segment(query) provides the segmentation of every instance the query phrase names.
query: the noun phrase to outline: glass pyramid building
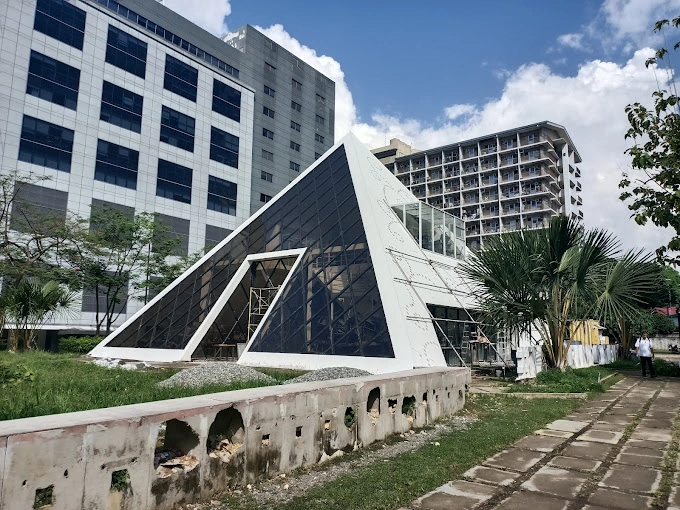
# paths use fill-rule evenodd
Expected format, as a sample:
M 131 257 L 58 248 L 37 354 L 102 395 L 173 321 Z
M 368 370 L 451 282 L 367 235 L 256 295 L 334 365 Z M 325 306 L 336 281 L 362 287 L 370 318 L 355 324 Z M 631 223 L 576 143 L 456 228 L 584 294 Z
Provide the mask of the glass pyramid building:
M 456 288 L 460 285 L 454 269 L 465 250 L 460 221 L 416 201 L 409 191 L 350 133 L 292 183 L 93 350 L 92 356 L 159 361 L 173 361 L 214 358 L 229 349 L 242 351 L 239 364 L 313 369 L 328 366 L 352 366 L 375 372 L 386 372 L 424 366 L 446 366 L 427 305 L 459 306 L 468 296 Z

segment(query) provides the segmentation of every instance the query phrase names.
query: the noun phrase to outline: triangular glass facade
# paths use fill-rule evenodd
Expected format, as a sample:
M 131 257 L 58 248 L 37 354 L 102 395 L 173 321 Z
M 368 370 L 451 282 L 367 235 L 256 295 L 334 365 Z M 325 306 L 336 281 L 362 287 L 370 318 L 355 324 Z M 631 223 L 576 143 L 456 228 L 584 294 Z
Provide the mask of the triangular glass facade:
M 288 283 L 280 290 L 276 301 L 249 348 L 250 352 L 262 352 L 387 357 L 394 356 L 344 146 L 340 146 L 284 194 L 278 197 L 230 240 L 157 302 L 149 306 L 139 318 L 120 331 L 106 346 L 166 349 L 184 349 L 247 255 L 267 253 L 298 248 L 308 248 Z M 225 306 L 204 338 L 230 344 L 236 340 L 228 337 L 234 330 L 243 336 L 243 327 L 236 325 L 238 309 L 233 306 Z M 287 274 L 281 265 L 277 269 L 279 281 Z M 242 281 L 238 292 L 248 292 Z M 291 268 L 291 260 L 285 260 L 286 269 Z M 196 354 L 205 351 L 200 346 Z

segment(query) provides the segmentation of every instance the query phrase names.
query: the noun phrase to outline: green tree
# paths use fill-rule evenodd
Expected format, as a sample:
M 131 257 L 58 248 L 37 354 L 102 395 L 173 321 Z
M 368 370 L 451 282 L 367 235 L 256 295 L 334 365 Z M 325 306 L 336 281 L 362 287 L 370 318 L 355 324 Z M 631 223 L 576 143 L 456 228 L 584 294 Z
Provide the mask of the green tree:
M 541 335 L 548 362 L 552 367 L 565 368 L 570 343 L 566 341 L 569 324 L 572 320 L 595 318 L 604 323 L 625 324 L 652 292 L 659 279 L 659 267 L 648 263 L 650 258 L 639 251 L 621 252 L 616 237 L 602 230 L 586 230 L 578 222 L 562 217 L 554 217 L 547 229 L 520 231 L 492 237 L 485 243 L 484 249 L 473 253 L 461 266 L 461 273 L 471 280 L 476 300 L 484 321 L 502 330 L 526 330 L 530 323 Z
M 621 201 L 632 200 L 628 207 L 633 213 L 633 217 L 638 224 L 643 225 L 650 221 L 656 225 L 674 229 L 675 233 L 667 245 L 659 247 L 656 251 L 658 258 L 674 264 L 680 263 L 680 257 L 672 252 L 680 252 L 680 116 L 678 108 L 679 98 L 672 79 L 669 83 L 671 90 L 658 90 L 652 94 L 654 106 L 650 109 L 638 102 L 629 105 L 625 108 L 630 126 L 624 137 L 634 140 L 634 145 L 625 151 L 632 157 L 631 167 L 641 176 L 637 178 L 625 175 L 618 186 L 624 190 L 620 196 Z M 654 27 L 654 32 L 663 32 L 666 27 L 680 27 L 680 16 L 671 20 L 659 20 Z M 647 66 L 659 64 L 669 57 L 669 50 L 661 47 L 654 56 L 646 61 Z M 680 47 L 680 43 L 675 43 L 673 51 Z

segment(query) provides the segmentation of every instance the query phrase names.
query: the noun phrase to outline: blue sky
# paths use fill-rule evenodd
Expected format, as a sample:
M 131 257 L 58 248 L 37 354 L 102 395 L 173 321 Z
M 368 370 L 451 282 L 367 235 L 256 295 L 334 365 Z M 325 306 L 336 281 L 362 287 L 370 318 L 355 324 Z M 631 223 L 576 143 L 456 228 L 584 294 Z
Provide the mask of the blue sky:
M 662 42 L 651 30 L 656 20 L 680 15 L 680 0 L 571 0 L 567 2 L 529 0 L 472 2 L 436 1 L 345 1 L 341 3 L 294 0 L 164 0 L 164 4 L 218 36 L 247 23 L 259 27 L 265 34 L 333 79 L 336 84 L 336 140 L 351 129 L 369 148 L 381 146 L 395 136 L 421 150 L 547 119 L 565 126 L 582 157 L 583 208 L 586 226 L 610 229 L 621 238 L 625 247 L 639 246 L 652 250 L 666 241 L 668 234 L 650 225 L 643 227 L 634 224 L 616 186 L 626 171 L 637 177 L 624 150 L 631 145 L 624 137 L 628 125 L 624 110 L 627 104 L 637 101 L 649 104 L 652 93 L 669 78 L 664 68 L 647 69 L 644 62 Z M 680 33 L 668 33 L 674 41 L 680 39 Z

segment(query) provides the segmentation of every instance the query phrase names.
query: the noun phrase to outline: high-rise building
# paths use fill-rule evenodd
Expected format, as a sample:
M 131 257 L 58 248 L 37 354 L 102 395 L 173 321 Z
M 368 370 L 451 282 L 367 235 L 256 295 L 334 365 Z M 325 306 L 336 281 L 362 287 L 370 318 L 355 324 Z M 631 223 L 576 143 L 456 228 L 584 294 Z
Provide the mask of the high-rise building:
M 16 170 L 48 177 L 46 181 L 22 187 L 20 200 L 42 211 L 64 216 L 67 211 L 88 219 L 92 210 L 108 205 L 131 215 L 143 211 L 159 213 L 159 220 L 181 239 L 180 253 L 192 253 L 219 242 L 334 144 L 334 82 L 248 25 L 228 37 L 229 44 L 205 31 L 154 0 L 0 0 L 1 39 L 0 66 L 0 154 L 3 174 Z M 83 328 L 92 327 L 96 309 L 86 290 L 80 317 L 68 323 Z M 142 305 L 131 299 L 122 308 L 119 323 Z
M 410 147 L 396 139 L 391 140 L 390 145 L 371 150 L 418 199 L 465 220 L 467 247 L 474 248 L 481 246 L 486 236 L 526 228 L 542 228 L 547 226 L 551 217 L 558 215 L 579 219 L 583 219 L 579 162 L 581 158 L 565 128 L 549 121 L 537 123 L 427 150 L 410 152 Z M 395 155 L 395 148 L 406 155 Z

